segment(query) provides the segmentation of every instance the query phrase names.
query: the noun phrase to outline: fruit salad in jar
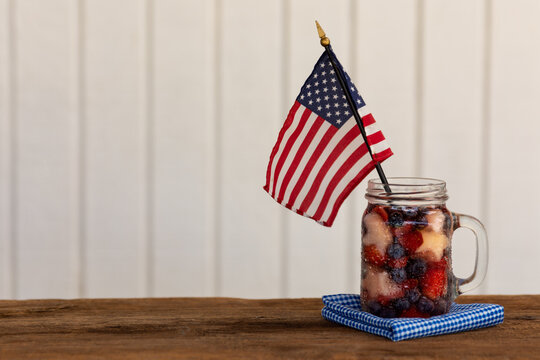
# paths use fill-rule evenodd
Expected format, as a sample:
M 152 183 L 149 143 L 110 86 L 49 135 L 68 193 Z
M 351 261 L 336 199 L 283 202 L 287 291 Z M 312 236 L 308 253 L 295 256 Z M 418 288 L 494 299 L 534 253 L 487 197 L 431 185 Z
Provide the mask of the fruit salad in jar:
M 444 205 L 430 206 L 386 206 L 369 204 L 362 219 L 362 264 L 361 297 L 362 309 L 380 317 L 390 318 L 397 317 L 428 317 L 443 314 L 447 312 L 455 296 L 451 264 L 450 241 L 453 229 L 453 217 Z

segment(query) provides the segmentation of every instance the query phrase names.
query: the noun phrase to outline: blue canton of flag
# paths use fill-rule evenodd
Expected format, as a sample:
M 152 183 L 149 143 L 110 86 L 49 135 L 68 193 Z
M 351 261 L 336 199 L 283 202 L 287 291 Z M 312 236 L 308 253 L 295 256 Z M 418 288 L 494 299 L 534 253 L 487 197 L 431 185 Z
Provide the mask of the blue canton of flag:
M 344 125 L 346 121 L 350 119 L 353 114 L 347 102 L 345 94 L 340 84 L 326 52 L 324 52 L 317 63 L 311 75 L 306 81 L 301 90 L 297 98 L 298 102 L 330 123 L 338 128 Z M 334 57 L 344 76 L 347 85 L 357 108 L 362 108 L 365 104 L 356 87 L 351 81 L 349 75 L 345 72 L 334 54 Z

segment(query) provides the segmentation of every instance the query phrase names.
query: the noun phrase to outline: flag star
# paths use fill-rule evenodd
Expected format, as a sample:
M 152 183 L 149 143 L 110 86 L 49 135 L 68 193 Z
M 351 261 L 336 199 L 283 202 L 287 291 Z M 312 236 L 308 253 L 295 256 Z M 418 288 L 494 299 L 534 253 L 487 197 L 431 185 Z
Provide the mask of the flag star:
M 333 95 L 333 98 L 336 99 L 338 98 L 338 95 Z
M 351 86 L 350 88 L 352 92 L 356 92 L 355 91 L 354 87 Z
M 336 122 L 338 123 L 336 124 L 340 124 L 342 121 L 338 119 Z
M 343 97 L 341 98 L 346 99 L 346 96 L 344 95 L 341 96 Z
M 305 86 L 309 89 L 311 86 L 312 85 L 308 84 Z
M 307 94 L 308 96 L 312 96 L 310 95 L 313 93 L 309 92 Z
M 328 83 L 327 82 L 327 80 L 325 79 L 321 82 L 324 84 Z
M 337 79 L 333 78 L 330 80 L 334 83 L 337 81 L 335 80 Z
M 325 96 L 324 98 L 325 100 L 329 100 L 329 96 Z
M 329 91 L 327 90 L 329 89 L 325 87 L 323 90 L 325 92 Z
M 346 102 L 342 104 L 344 105 L 342 106 L 347 107 L 347 103 Z
M 327 104 L 326 103 L 325 108 L 329 109 L 327 108 L 330 108 L 330 106 L 331 105 Z
M 337 91 L 337 87 L 335 86 L 333 86 L 332 89 L 333 91 Z
M 338 111 L 336 111 L 335 114 L 337 116 L 339 116 L 341 113 Z
M 326 66 L 324 65 L 326 64 L 322 63 L 321 62 L 320 67 L 324 67 L 323 68 Z
M 359 98 L 357 101 L 358 104 L 361 104 L 361 100 Z
M 319 94 L 320 90 L 316 89 L 318 90 L 315 90 L 315 94 Z
M 318 78 L 318 74 L 316 72 L 313 77 L 316 79 Z
M 335 107 L 339 107 L 339 103 L 335 103 L 334 105 Z
M 321 74 L 322 76 L 326 75 L 326 73 L 324 70 Z
M 331 113 L 329 111 L 327 114 L 327 117 L 331 117 Z
M 313 103 L 313 101 L 311 99 L 309 102 L 309 105 L 312 105 Z
M 334 74 L 336 72 L 332 69 L 330 72 L 330 74 Z
M 317 82 L 314 83 L 314 86 L 318 86 L 319 84 L 318 80 Z
M 331 62 L 329 62 L 328 65 L 331 66 L 332 66 Z
M 319 105 L 317 108 L 318 111 L 321 111 L 322 109 L 321 105 L 320 107 Z
M 303 95 L 302 94 L 300 98 L 303 99 L 304 99 L 305 96 Z
M 317 102 L 321 102 L 319 101 L 322 99 L 318 98 L 316 100 Z
M 344 113 L 345 115 L 349 115 L 349 111 L 345 111 Z

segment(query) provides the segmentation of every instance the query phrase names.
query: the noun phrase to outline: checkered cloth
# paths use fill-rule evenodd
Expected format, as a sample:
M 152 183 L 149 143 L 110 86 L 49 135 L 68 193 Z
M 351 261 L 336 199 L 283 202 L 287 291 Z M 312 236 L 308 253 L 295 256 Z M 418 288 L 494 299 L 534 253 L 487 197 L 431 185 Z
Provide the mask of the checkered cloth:
M 324 295 L 322 299 L 325 306 L 322 310 L 322 315 L 325 319 L 360 330 L 386 337 L 395 341 L 459 332 L 491 326 L 502 323 L 504 318 L 504 309 L 501 305 L 487 304 L 452 304 L 449 313 L 429 318 L 381 318 L 361 310 L 360 296 L 355 294 Z

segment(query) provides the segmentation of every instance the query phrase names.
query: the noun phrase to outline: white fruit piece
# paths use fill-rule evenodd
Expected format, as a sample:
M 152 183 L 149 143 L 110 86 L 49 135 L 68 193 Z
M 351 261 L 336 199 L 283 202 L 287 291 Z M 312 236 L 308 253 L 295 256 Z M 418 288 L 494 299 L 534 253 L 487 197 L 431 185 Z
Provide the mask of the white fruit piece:
M 392 234 L 382 218 L 378 214 L 374 213 L 368 213 L 364 218 L 364 223 L 366 227 L 367 232 L 364 236 L 362 241 L 364 245 L 375 245 L 381 254 L 385 254 L 388 246 L 392 241 Z
M 368 297 L 370 299 L 374 299 L 379 296 L 383 296 L 391 298 L 396 298 L 402 296 L 402 289 L 399 285 L 392 281 L 389 274 L 385 271 L 380 270 L 370 266 L 368 267 L 366 277 L 362 281 L 362 285 L 363 289 L 367 291 Z
M 427 230 L 431 230 L 438 233 L 442 233 L 444 229 L 445 220 L 445 216 L 441 210 L 437 209 L 431 211 L 426 215 L 426 219 L 428 223 Z
M 444 254 L 444 250 L 448 245 L 448 238 L 442 233 L 431 231 L 423 230 L 421 232 L 423 239 L 423 243 L 416 251 L 421 257 L 428 261 L 436 262 L 441 260 Z

